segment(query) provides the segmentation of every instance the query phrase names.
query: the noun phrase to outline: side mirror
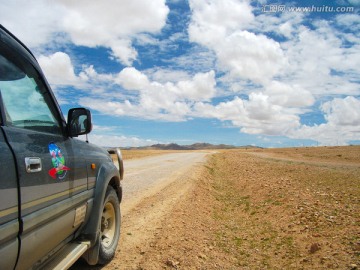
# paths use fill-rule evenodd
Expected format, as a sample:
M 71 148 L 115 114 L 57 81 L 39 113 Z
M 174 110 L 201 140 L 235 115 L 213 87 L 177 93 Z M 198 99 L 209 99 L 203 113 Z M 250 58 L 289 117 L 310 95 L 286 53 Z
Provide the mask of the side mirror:
M 86 134 L 90 133 L 92 129 L 91 114 L 89 110 L 84 108 L 74 108 L 69 110 L 68 115 L 67 127 L 68 131 L 68 135 L 71 137 L 77 137 L 77 136 Z

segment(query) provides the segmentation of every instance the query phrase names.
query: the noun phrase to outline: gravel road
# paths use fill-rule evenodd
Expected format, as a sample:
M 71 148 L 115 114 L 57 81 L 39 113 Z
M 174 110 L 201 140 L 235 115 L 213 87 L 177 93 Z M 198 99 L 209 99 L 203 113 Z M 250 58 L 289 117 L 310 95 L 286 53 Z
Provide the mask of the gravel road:
M 161 222 L 176 204 L 183 199 L 186 194 L 192 187 L 199 167 L 206 161 L 206 156 L 214 152 L 198 151 L 200 152 L 194 152 L 174 153 L 124 161 L 125 174 L 122 182 L 123 188 L 123 199 L 121 205 L 122 220 L 121 231 L 121 236 L 115 258 L 106 266 L 89 267 L 84 261 L 80 260 L 69 269 L 136 269 L 138 261 L 140 260 L 143 252 L 142 248 L 149 245 L 150 241 L 155 238 L 161 226 Z
M 194 165 L 204 162 L 205 156 L 209 154 L 209 152 L 186 152 L 184 153 L 174 153 L 149 157 L 134 160 L 124 161 L 125 172 L 124 179 L 122 182 L 123 186 L 123 191 L 122 214 L 125 215 L 137 204 L 146 197 L 148 197 L 154 194 L 172 182 L 178 180 L 185 174 L 191 171 Z

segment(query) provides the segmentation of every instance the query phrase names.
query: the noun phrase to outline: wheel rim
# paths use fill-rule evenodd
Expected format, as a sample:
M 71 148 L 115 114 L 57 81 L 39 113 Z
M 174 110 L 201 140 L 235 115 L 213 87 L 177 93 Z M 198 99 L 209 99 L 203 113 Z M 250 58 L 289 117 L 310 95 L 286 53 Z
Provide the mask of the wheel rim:
M 101 220 L 101 242 L 104 247 L 108 248 L 112 243 L 115 235 L 116 229 L 116 215 L 114 206 L 109 202 L 107 202 L 104 207 Z

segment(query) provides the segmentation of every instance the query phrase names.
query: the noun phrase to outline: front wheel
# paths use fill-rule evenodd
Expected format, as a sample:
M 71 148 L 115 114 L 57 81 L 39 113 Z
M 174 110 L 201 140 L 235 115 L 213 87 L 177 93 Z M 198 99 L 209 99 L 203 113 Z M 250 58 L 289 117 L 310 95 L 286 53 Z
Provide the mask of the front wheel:
M 120 210 L 119 201 L 116 192 L 110 185 L 107 189 L 105 198 L 103 206 L 103 210 L 100 223 L 100 236 L 99 243 L 100 241 L 99 254 L 99 264 L 106 264 L 111 261 L 115 254 L 119 239 L 120 235 L 120 221 L 121 219 L 120 214 Z

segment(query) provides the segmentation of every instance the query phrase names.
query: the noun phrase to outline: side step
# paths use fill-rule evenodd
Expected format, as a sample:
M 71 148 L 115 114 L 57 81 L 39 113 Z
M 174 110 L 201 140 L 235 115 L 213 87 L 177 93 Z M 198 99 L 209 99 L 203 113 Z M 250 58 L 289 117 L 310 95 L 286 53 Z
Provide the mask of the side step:
M 86 242 L 76 242 L 67 244 L 66 246 L 61 249 L 54 259 L 49 262 L 45 267 L 47 269 L 58 270 L 62 270 L 70 268 L 85 252 L 90 246 L 90 241 Z

